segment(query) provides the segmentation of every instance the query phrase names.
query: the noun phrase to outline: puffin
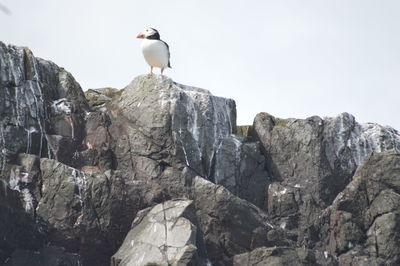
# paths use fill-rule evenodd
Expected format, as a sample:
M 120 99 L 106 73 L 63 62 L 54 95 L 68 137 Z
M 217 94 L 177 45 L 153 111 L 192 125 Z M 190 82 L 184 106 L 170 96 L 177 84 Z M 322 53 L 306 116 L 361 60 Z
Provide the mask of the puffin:
M 150 74 L 153 74 L 153 68 L 156 67 L 161 69 L 161 76 L 163 74 L 164 69 L 168 67 L 171 68 L 170 61 L 170 53 L 168 44 L 160 39 L 160 34 L 156 29 L 152 28 L 147 28 L 142 32 L 137 35 L 137 38 L 142 39 L 141 45 L 141 49 L 144 57 L 146 61 L 150 67 Z

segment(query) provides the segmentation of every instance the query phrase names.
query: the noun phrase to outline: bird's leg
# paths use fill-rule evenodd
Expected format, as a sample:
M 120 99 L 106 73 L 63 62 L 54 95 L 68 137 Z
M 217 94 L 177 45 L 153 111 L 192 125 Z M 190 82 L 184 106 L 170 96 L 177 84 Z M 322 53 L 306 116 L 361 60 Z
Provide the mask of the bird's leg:
M 153 66 L 150 66 L 150 74 L 153 74 Z
M 161 68 L 161 75 L 163 75 L 164 68 Z

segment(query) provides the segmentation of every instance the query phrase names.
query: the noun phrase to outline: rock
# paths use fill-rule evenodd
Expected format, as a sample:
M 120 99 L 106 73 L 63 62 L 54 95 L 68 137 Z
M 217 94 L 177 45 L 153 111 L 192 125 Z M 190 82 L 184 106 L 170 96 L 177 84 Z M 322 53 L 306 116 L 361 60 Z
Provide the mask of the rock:
M 138 77 L 127 86 L 119 99 L 110 112 L 114 115 L 113 119 L 120 119 L 124 122 L 116 125 L 118 132 L 125 132 L 131 137 L 127 140 L 120 140 L 124 142 L 129 141 L 128 147 L 133 151 L 133 155 L 149 156 L 153 159 L 160 159 L 170 154 L 175 156 L 202 176 L 209 176 L 214 154 L 222 138 L 229 136 L 235 128 L 236 115 L 235 102 L 229 99 L 213 96 L 209 91 L 192 87 L 181 85 L 164 76 L 147 75 Z M 112 127 L 109 132 L 115 132 Z M 116 145 L 127 145 L 122 143 Z
M 0 243 L 0 263 L 4 263 L 5 261 L 10 260 L 10 258 L 15 249 L 20 248 L 32 249 L 33 250 L 38 249 L 45 244 L 45 235 L 42 229 L 40 222 L 35 220 L 31 215 L 30 210 L 26 210 L 26 204 L 24 207 L 24 200 L 20 196 L 24 194 L 18 192 L 16 189 L 11 189 L 8 182 L 3 178 L 5 173 L 10 171 L 9 169 L 5 169 L 1 174 L 0 183 L 0 236 L 1 234 Z M 18 182 L 14 182 L 14 186 L 18 186 Z
M 131 221 L 135 216 L 137 211 L 151 203 L 164 198 L 161 191 L 155 185 L 125 180 L 119 176 L 118 172 L 109 176 L 92 172 L 86 173 L 62 164 L 52 159 L 41 159 L 42 192 L 36 211 L 38 217 L 48 222 L 50 229 L 47 238 L 56 245 L 61 245 L 71 252 L 78 252 L 85 260 L 98 265 L 105 265 L 111 256 L 121 243 L 124 236 L 129 229 Z
M 251 125 L 246 125 L 242 126 L 237 126 L 236 129 L 236 134 L 240 136 L 244 136 L 246 137 L 250 135 L 251 129 Z
M 36 198 L 40 195 L 39 172 L 39 159 L 37 156 L 28 154 L 18 154 L 16 161 L 19 165 L 11 165 L 2 171 L 3 180 L 7 180 L 9 187 L 13 190 L 19 192 L 18 198 L 19 198 L 21 204 L 26 212 L 34 216 L 37 203 Z
M 377 217 L 367 232 L 367 245 L 369 250 L 371 254 L 377 257 L 383 258 L 389 264 L 395 265 L 400 263 L 400 258 L 400 235 L 398 229 L 400 225 L 400 214 L 397 210 L 397 212 L 393 212 L 387 213 Z M 399 194 L 397 194 L 397 201 L 399 198 Z
M 387 265 L 383 259 L 375 257 L 368 255 L 362 250 L 355 248 L 345 253 L 338 258 L 339 265 L 351 265 L 370 266 L 370 265 L 377 266 L 383 266 Z
M 300 245 L 314 245 L 314 234 L 309 226 L 313 221 L 318 220 L 322 211 L 331 204 L 337 195 L 346 187 L 359 164 L 372 152 L 380 152 L 385 150 L 394 149 L 400 152 L 400 135 L 394 129 L 373 124 L 359 125 L 350 114 L 344 113 L 335 118 L 322 119 L 318 117 L 312 117 L 305 119 L 278 119 L 266 113 L 260 113 L 255 118 L 252 132 L 253 136 L 261 142 L 263 152 L 266 158 L 266 166 L 272 181 L 278 182 L 268 190 L 268 206 L 269 214 L 275 217 L 274 222 L 286 226 L 291 217 L 297 217 L 298 223 L 291 227 L 301 227 L 297 232 Z
M 159 204 L 150 209 L 142 210 L 137 216 L 131 229 L 117 253 L 111 258 L 111 266 L 136 265 L 200 265 L 200 261 L 198 257 L 197 244 L 201 240 L 196 239 L 198 234 L 196 224 L 194 204 L 189 200 L 173 200 Z
M 94 89 L 90 89 L 86 91 L 85 92 L 85 96 L 88 102 L 89 106 L 92 111 L 106 111 L 106 107 L 105 105 L 113 99 L 113 97 L 120 95 L 122 93 L 118 89 L 112 88 L 107 87 L 107 88 Z
M 204 235 L 204 239 L 209 258 L 212 263 L 216 265 L 231 265 L 233 255 L 247 252 L 257 247 L 263 246 L 288 245 L 293 243 L 285 238 L 283 231 L 270 224 L 268 217 L 263 211 L 250 203 L 231 194 L 228 190 L 221 186 L 216 185 L 200 177 L 196 177 L 194 181 L 194 197 L 199 226 Z M 272 231 L 277 235 L 279 235 L 278 240 L 274 239 L 268 239 L 268 233 Z
M 367 261 L 372 261 L 378 265 L 382 262 L 386 265 L 397 265 L 400 261 L 399 253 L 400 249 L 400 237 L 397 230 L 400 215 L 398 203 L 400 196 L 400 171 L 398 170 L 400 165 L 400 153 L 393 151 L 388 151 L 380 153 L 373 153 L 367 157 L 358 169 L 353 179 L 343 191 L 337 196 L 332 205 L 324 211 L 324 216 L 330 217 L 329 225 L 329 229 L 326 234 L 322 233 L 321 240 L 329 240 L 325 243 L 332 254 L 339 257 L 341 261 L 357 261 L 364 257 Z M 325 232 L 319 229 L 323 227 L 322 222 L 318 221 L 318 231 Z M 371 260 L 368 258 L 375 258 L 378 260 Z
M 214 159 L 214 167 L 209 179 L 213 181 L 214 183 L 222 185 L 234 194 L 252 203 L 261 208 L 265 208 L 265 195 L 269 182 L 269 178 L 268 174 L 265 170 L 265 159 L 260 152 L 259 144 L 254 142 L 244 142 L 246 140 L 231 136 L 226 138 L 222 139 L 215 152 Z
M 249 265 L 258 266 L 267 265 L 282 266 L 289 265 L 293 266 L 298 265 L 316 265 L 315 257 L 312 251 L 307 249 L 300 248 L 276 247 L 269 248 L 261 247 L 247 253 L 237 255 L 234 257 L 233 264 L 234 266 Z
M 400 152 L 400 135 L 394 129 L 373 124 L 359 125 L 350 114 L 344 113 L 335 118 L 328 118 L 324 120 L 318 117 L 311 117 L 305 120 L 295 119 L 284 120 L 275 118 L 265 113 L 259 113 L 255 119 L 253 127 L 255 136 L 261 141 L 267 158 L 267 164 L 274 178 L 285 181 L 294 185 L 318 185 L 313 189 L 317 191 L 316 198 L 319 204 L 328 205 L 344 187 L 357 167 L 367 155 L 374 151 L 380 152 L 386 150 L 394 149 Z
M 5 264 L 5 266 L 14 266 L 37 265 L 41 265 L 64 266 L 79 266 L 83 264 L 80 258 L 77 254 L 73 254 L 66 252 L 61 248 L 55 247 L 44 247 L 37 251 L 26 250 L 18 249 L 14 252 L 12 256 Z
M 268 190 L 268 213 L 281 217 L 289 216 L 297 213 L 299 209 L 298 204 L 300 200 L 300 196 L 299 189 L 295 187 L 285 187 L 281 185 L 277 182 L 276 182 L 269 185 Z
M 148 263 L 180 265 L 243 265 L 271 264 L 310 265 L 399 265 L 399 214 L 400 188 L 399 167 L 400 135 L 395 129 L 374 124 L 358 124 L 350 114 L 345 113 L 333 118 L 279 119 L 265 113 L 258 114 L 252 126 L 236 126 L 236 110 L 234 100 L 214 96 L 207 90 L 181 85 L 164 76 L 144 75 L 136 78 L 123 91 L 107 88 L 86 91 L 87 101 L 79 85 L 69 73 L 51 62 L 34 57 L 28 49 L 0 43 L 0 236 L 0 263 L 17 264 L 57 265 L 63 263 L 108 266 L 113 255 L 113 264 L 140 264 L 141 254 Z
M 99 265 L 103 265 L 121 244 L 123 238 L 129 230 L 132 220 L 138 211 L 149 206 L 169 199 L 171 194 L 180 192 L 183 196 L 186 190 L 176 191 L 166 191 L 156 182 L 125 179 L 125 175 L 118 171 L 101 173 L 91 170 L 84 172 L 73 168 L 51 159 L 41 158 L 40 163 L 40 178 L 37 182 L 41 184 L 39 196 L 33 198 L 33 202 L 38 202 L 35 206 L 35 216 L 47 222 L 47 238 L 51 243 L 65 247 L 67 251 L 80 254 L 85 261 L 90 261 Z M 167 186 L 168 178 L 184 179 L 180 182 L 184 182 L 190 171 L 186 170 L 176 173 L 171 169 L 167 168 L 160 176 L 160 180 L 166 180 L 164 186 Z M 184 251 L 184 255 L 189 254 Z
M 41 157 L 55 158 L 66 163 L 70 163 L 71 153 L 61 156 L 51 148 L 55 145 L 54 141 L 50 143 L 50 136 L 58 135 L 59 139 L 68 138 L 73 150 L 80 150 L 79 146 L 83 138 L 84 118 L 88 105 L 80 86 L 68 72 L 51 62 L 36 58 L 29 49 L 4 44 L 0 42 L 0 86 L 0 150 L 7 150 L 17 153 L 23 152 L 37 155 Z M 0 156 L 0 165 L 4 166 L 4 156 Z
M 106 113 L 102 112 L 93 112 L 88 115 L 85 129 L 86 135 L 84 142 L 87 149 L 81 152 L 78 156 L 79 167 L 86 166 L 98 166 L 101 170 L 105 171 L 111 169 L 116 170 L 117 163 L 114 152 L 110 149 L 113 142 L 113 136 L 109 133 L 109 128 L 112 123 L 110 117 Z

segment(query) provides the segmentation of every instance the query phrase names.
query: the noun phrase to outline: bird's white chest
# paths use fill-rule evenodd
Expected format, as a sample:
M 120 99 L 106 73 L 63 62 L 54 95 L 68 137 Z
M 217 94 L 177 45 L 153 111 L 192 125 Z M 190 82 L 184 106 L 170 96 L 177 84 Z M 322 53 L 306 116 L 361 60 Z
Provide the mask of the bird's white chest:
M 166 45 L 161 41 L 157 40 L 150 40 L 146 39 L 142 41 L 141 46 L 142 52 L 146 61 L 149 65 L 154 67 L 165 68 L 168 66 L 169 56 L 168 49 Z

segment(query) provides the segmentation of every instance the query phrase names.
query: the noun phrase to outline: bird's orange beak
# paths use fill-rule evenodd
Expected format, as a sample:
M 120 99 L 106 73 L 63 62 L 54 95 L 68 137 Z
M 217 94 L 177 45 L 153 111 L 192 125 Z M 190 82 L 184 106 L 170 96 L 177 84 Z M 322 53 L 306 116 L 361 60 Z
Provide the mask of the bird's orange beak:
M 139 33 L 136 38 L 140 38 L 140 39 L 144 38 L 144 34 L 143 33 Z

